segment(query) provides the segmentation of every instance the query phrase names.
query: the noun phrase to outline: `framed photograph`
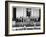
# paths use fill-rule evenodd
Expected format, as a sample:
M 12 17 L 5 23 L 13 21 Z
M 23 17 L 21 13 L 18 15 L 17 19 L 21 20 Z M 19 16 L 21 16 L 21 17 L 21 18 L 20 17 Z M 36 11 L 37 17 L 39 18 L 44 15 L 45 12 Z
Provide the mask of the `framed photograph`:
M 24 2 L 20 1 L 22 2 L 18 1 L 5 1 L 5 34 L 6 36 L 10 36 L 23 35 L 29 35 L 40 34 L 44 34 L 45 32 L 45 3 L 35 2 Z

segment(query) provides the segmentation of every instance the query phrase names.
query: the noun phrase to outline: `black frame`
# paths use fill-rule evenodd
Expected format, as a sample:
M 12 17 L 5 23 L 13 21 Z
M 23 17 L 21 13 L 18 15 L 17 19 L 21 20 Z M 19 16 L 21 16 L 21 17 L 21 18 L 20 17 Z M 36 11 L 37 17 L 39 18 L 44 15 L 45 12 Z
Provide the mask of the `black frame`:
M 18 35 L 16 36 L 21 35 L 29 35 L 40 34 L 45 34 L 45 3 L 35 2 L 30 2 L 18 1 L 5 1 L 5 36 L 14 36 Z M 41 33 L 34 33 L 22 34 L 15 34 L 9 35 L 8 32 L 8 2 L 11 2 L 16 3 L 14 2 L 20 3 L 24 3 L 31 4 L 29 3 L 34 4 L 43 4 L 43 18 L 44 16 L 43 21 L 43 32 Z

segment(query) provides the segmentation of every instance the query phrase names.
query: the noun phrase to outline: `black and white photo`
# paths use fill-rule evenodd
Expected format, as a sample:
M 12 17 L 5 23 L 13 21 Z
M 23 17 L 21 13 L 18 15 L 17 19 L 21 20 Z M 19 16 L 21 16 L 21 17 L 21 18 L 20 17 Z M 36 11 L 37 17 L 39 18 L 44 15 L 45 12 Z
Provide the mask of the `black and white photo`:
M 36 2 L 24 2 L 20 1 L 22 2 L 16 1 L 6 1 L 5 4 L 5 32 L 6 36 L 9 35 L 25 35 L 30 34 L 28 35 L 39 34 L 44 34 L 45 32 L 45 4 L 44 3 Z
M 14 29 L 12 30 L 32 30 L 37 29 L 35 30 L 40 29 L 40 17 L 41 19 L 40 15 L 41 16 L 40 12 L 41 14 L 41 9 L 36 7 L 37 8 L 33 7 L 29 8 L 24 7 L 26 8 L 22 7 L 14 7 L 13 10 L 13 16 L 12 20 L 13 20 L 12 24 Z

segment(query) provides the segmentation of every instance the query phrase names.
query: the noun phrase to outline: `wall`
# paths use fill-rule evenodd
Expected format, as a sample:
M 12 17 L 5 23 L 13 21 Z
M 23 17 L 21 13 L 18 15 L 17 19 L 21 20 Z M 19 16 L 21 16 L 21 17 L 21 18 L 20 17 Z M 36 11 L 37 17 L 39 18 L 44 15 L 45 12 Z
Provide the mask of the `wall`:
M 19 18 L 21 17 L 19 16 L 24 17 L 22 16 L 26 17 L 26 8 L 20 7 L 16 7 L 16 17 L 20 17 Z M 21 15 L 20 15 L 20 14 L 21 14 Z
M 0 37 L 5 37 L 5 0 L 0 0 Z M 45 34 L 40 34 L 40 35 L 24 35 L 24 36 L 14 36 L 14 37 L 46 37 L 46 32 L 45 32 Z M 46 7 L 46 0 L 16 0 L 16 1 L 29 1 L 29 2 L 32 2 L 33 1 L 33 2 L 44 2 Z M 46 19 L 46 13 L 45 13 L 45 19 Z M 10 37 L 10 36 L 7 36 Z M 45 11 L 46 12 L 46 10 Z M 46 20 L 45 21 L 46 22 Z M 45 8 L 46 9 L 46 8 Z M 46 23 L 45 24 L 46 24 Z M 46 26 L 46 25 L 45 25 Z M 46 31 L 46 30 L 45 31 Z M 13 36 L 12 36 L 13 37 Z
M 27 13 L 26 15 L 26 8 L 20 7 L 16 7 L 16 17 L 20 18 L 20 17 L 24 16 L 22 17 L 26 17 Z M 31 8 L 31 16 L 36 18 L 39 17 L 39 8 Z M 21 15 L 20 16 L 20 14 L 21 14 Z M 37 15 L 37 16 L 36 17 L 36 15 Z
M 33 17 L 35 18 L 39 17 L 39 8 L 31 8 L 32 11 L 31 12 Z M 37 16 L 36 17 L 36 15 L 37 15 Z
M 16 17 L 20 18 L 21 17 L 23 16 L 23 8 L 19 7 L 17 7 L 16 10 Z

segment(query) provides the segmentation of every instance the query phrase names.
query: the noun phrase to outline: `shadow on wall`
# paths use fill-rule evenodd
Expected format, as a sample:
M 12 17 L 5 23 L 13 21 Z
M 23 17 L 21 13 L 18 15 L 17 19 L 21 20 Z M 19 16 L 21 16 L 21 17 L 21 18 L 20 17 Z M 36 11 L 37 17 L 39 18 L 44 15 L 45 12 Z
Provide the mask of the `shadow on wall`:
M 14 37 L 12 36 L 4 36 L 7 37 Z

